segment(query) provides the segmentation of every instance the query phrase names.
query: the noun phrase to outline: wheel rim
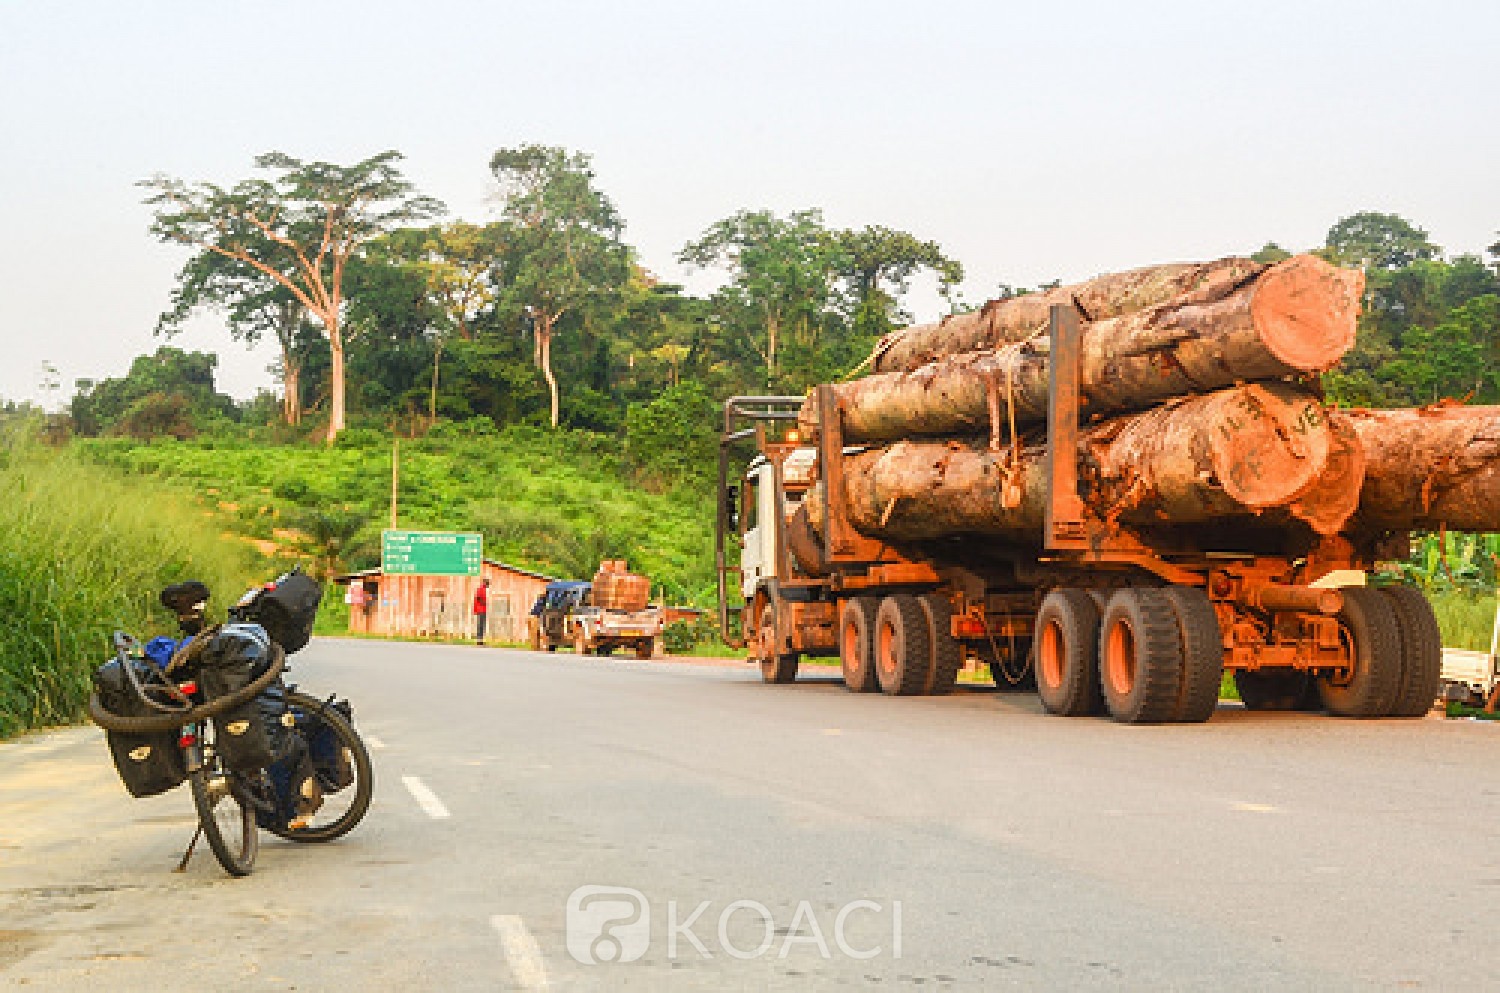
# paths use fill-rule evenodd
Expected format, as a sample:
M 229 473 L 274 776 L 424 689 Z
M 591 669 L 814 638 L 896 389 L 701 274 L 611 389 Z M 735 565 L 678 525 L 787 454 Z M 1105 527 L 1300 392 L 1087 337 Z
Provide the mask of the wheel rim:
M 860 631 L 858 626 L 851 617 L 846 616 L 844 622 L 841 626 L 841 660 L 847 671 L 856 672 L 863 668 L 863 661 L 860 651 Z
M 877 651 L 877 664 L 881 674 L 889 680 L 894 678 L 897 668 L 895 644 L 895 633 L 892 626 L 888 623 L 882 623 L 878 625 L 877 638 L 878 642 Z
M 1063 681 L 1064 659 L 1064 637 L 1059 625 L 1054 621 L 1050 621 L 1043 630 L 1037 647 L 1038 679 L 1050 688 L 1060 687 Z
M 1112 690 L 1120 697 L 1128 696 L 1134 688 L 1136 679 L 1136 649 L 1134 633 L 1128 621 L 1122 618 L 1116 621 L 1110 629 L 1106 642 L 1105 670 Z

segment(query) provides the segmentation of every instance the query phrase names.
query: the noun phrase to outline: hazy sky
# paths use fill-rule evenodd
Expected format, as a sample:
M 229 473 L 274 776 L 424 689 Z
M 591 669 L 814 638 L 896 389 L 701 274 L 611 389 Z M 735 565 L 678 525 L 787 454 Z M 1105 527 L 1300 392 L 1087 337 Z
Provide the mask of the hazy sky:
M 1336 219 L 1361 208 L 1397 212 L 1425 228 L 1448 252 L 1483 251 L 1500 227 L 1500 2 L 1031 2 L 565 2 L 95 2 L 0 0 L 0 398 L 36 400 L 44 360 L 60 368 L 65 400 L 76 378 L 122 375 L 131 357 L 153 349 L 152 324 L 165 305 L 184 252 L 153 242 L 135 181 L 157 172 L 230 183 L 251 173 L 253 155 L 272 149 L 344 163 L 398 148 L 412 181 L 466 219 L 487 219 L 488 157 L 498 147 L 536 141 L 588 151 L 648 269 L 680 280 L 674 252 L 712 222 L 741 208 L 823 208 L 831 225 L 887 224 L 937 241 L 967 266 L 966 298 L 979 302 L 1000 282 L 1023 285 L 1157 262 L 1249 252 L 1270 239 L 1294 249 L 1318 244 Z M 176 339 L 180 346 L 220 352 L 221 387 L 241 397 L 270 385 L 269 352 L 247 353 L 209 316 Z M 936 300 L 922 298 L 918 317 L 935 316 Z

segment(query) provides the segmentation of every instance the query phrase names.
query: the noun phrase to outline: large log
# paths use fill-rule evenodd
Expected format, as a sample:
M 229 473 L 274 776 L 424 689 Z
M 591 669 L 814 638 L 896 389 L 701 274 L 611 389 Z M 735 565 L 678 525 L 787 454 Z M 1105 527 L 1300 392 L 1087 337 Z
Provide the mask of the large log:
M 1052 304 L 1074 304 L 1087 320 L 1105 320 L 1161 304 L 1188 294 L 1197 303 L 1209 303 L 1232 292 L 1241 282 L 1258 274 L 1265 267 L 1248 259 L 1233 257 L 1210 262 L 1166 264 L 1099 276 L 1089 281 L 989 302 L 977 311 L 945 317 L 939 322 L 899 329 L 885 336 L 876 347 L 870 361 L 874 372 L 910 371 L 938 357 L 997 347 L 1031 338 L 1045 327 Z
M 1336 268 L 1312 256 L 1299 256 L 1262 270 L 1212 302 L 1198 302 L 1195 293 L 1163 305 L 1084 325 L 1081 340 L 1081 390 L 1084 416 L 1139 409 L 1178 395 L 1210 391 L 1244 382 L 1320 372 L 1334 366 L 1353 344 L 1363 278 L 1359 271 Z M 1000 349 L 943 357 L 913 371 L 880 374 L 838 385 L 845 437 L 851 442 L 892 440 L 921 435 L 949 436 L 996 429 L 995 420 L 1027 423 L 1046 418 L 1049 386 L 1050 340 L 1045 332 L 1025 342 Z M 815 422 L 812 404 L 805 406 L 802 420 Z
M 1085 430 L 1080 449 L 1084 500 L 1101 520 L 1143 524 L 1196 524 L 1268 512 L 1305 521 L 1325 534 L 1338 530 L 1354 507 L 1355 497 L 1344 496 L 1342 517 L 1333 490 L 1359 488 L 1357 454 L 1346 451 L 1318 401 L 1307 392 L 1285 383 L 1248 385 L 1174 401 L 1143 413 L 1117 418 Z M 905 441 L 845 458 L 843 497 L 851 525 L 868 536 L 893 540 L 918 540 L 958 534 L 990 534 L 1039 543 L 1044 522 L 1048 486 L 1044 446 L 998 451 L 979 440 Z M 806 503 L 815 529 L 823 531 L 821 496 L 816 490 Z
M 1353 410 L 1345 412 L 1360 438 L 1367 464 L 1358 514 L 1360 523 L 1384 530 L 1435 530 L 1443 527 L 1461 531 L 1500 531 L 1500 407 L 1449 404 L 1413 409 L 1385 410 Z

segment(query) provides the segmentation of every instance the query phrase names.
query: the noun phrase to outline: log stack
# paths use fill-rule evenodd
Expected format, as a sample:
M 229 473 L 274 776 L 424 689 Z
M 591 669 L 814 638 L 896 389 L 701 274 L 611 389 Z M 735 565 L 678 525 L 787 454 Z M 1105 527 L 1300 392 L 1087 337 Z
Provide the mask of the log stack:
M 1082 495 L 1097 518 L 1130 524 L 1207 524 L 1233 518 L 1299 522 L 1326 536 L 1342 530 L 1358 507 L 1367 464 L 1360 422 L 1320 403 L 1315 376 L 1336 365 L 1353 343 L 1364 277 L 1308 255 L 1270 265 L 1243 259 L 1152 267 L 988 304 L 978 312 L 896 332 L 878 345 L 867 377 L 835 386 L 846 444 L 867 446 L 845 460 L 843 497 L 851 522 L 861 533 L 890 540 L 917 540 L 960 534 L 987 534 L 1025 541 L 1040 537 L 1048 488 L 1044 442 L 1050 371 L 1049 309 L 1059 303 L 1075 306 L 1083 319 L 1080 362 Z M 799 418 L 810 438 L 818 431 L 816 404 L 806 403 Z M 812 528 L 821 530 L 822 499 L 806 500 Z

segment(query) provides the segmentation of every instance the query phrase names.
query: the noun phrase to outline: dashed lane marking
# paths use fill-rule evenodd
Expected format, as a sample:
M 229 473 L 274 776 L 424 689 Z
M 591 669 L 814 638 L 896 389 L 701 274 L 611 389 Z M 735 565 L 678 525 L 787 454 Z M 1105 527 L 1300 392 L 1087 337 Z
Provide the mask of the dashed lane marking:
M 403 776 L 402 781 L 407 790 L 425 813 L 433 819 L 445 819 L 451 816 L 449 810 L 443 803 L 422 781 L 419 777 L 411 776 Z
M 362 737 L 366 744 L 372 749 L 384 749 L 386 745 L 383 740 L 371 734 L 365 733 Z
M 512 976 L 516 983 L 529 991 L 541 991 L 549 988 L 544 959 L 536 940 L 525 924 L 521 917 L 513 915 L 496 915 L 490 918 L 491 925 L 499 935 Z

